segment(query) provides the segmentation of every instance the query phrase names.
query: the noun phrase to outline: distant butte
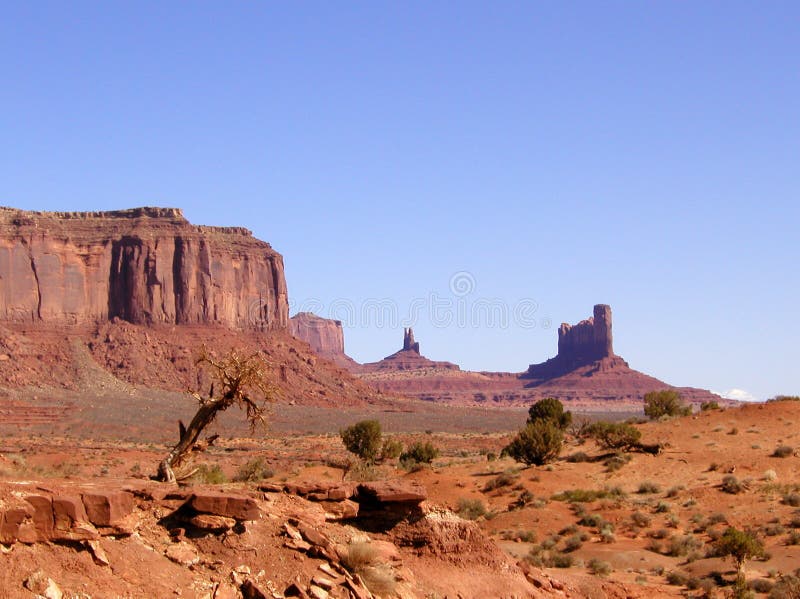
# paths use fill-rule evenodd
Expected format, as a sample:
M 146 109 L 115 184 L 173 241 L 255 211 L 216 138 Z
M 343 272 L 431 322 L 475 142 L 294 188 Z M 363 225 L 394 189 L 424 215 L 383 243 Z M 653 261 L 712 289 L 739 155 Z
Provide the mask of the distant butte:
M 460 370 L 456 364 L 444 361 L 433 361 L 420 354 L 420 344 L 415 340 L 413 331 L 410 327 L 404 329 L 403 348 L 378 362 L 363 364 L 357 372 L 366 373 L 380 371 L 409 371 L 425 369 L 451 370 Z
M 411 329 L 405 329 L 403 349 L 377 362 L 352 369 L 366 381 L 384 392 L 412 396 L 429 401 L 454 404 L 475 404 L 512 405 L 527 404 L 545 397 L 554 397 L 578 407 L 593 409 L 628 411 L 640 410 L 644 395 L 651 391 L 674 387 L 664 382 L 630 368 L 627 362 L 613 351 L 612 314 L 610 305 L 594 305 L 593 316 L 574 325 L 562 323 L 558 331 L 558 351 L 556 356 L 538 364 L 533 364 L 523 373 L 463 371 L 450 362 L 434 362 L 421 355 Z M 684 387 L 677 388 L 685 400 L 694 403 L 713 400 L 722 403 L 721 398 L 707 390 Z

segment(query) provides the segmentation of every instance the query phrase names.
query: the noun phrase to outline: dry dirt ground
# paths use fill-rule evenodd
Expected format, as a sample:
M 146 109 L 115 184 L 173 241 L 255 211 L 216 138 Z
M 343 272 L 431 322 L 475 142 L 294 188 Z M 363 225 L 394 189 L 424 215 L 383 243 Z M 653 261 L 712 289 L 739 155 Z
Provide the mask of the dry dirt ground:
M 557 462 L 543 467 L 524 467 L 498 455 L 525 413 L 489 409 L 485 429 L 476 427 L 480 413 L 464 416 L 471 432 L 460 432 L 444 411 L 423 430 L 425 412 L 398 409 L 320 413 L 298 425 L 281 407 L 276 417 L 286 419 L 268 432 L 246 437 L 225 435 L 198 460 L 206 465 L 201 485 L 235 478 L 244 465 L 261 459 L 267 481 L 279 489 L 290 482 L 332 483 L 374 479 L 421 483 L 426 489 L 432 511 L 447 509 L 475 523 L 482 533 L 460 548 L 436 552 L 398 542 L 398 533 L 344 522 L 320 523 L 320 529 L 343 545 L 366 535 L 397 553 L 390 562 L 397 595 L 413 597 L 518 597 L 546 595 L 600 597 L 725 596 L 734 575 L 732 561 L 713 556 L 713 542 L 727 526 L 753 529 L 765 543 L 767 557 L 746 563 L 746 577 L 761 593 L 800 565 L 800 402 L 777 402 L 708 412 L 639 426 L 645 442 L 662 442 L 667 448 L 659 457 L 634 452 L 618 469 L 608 465 L 607 454 L 592 443 L 570 438 Z M 140 527 L 133 536 L 104 537 L 101 542 L 111 566 L 98 566 L 86 550 L 58 543 L 14 544 L 4 548 L 0 597 L 32 597 L 22 582 L 40 569 L 71 597 L 212 597 L 216 585 L 231 579 L 233 568 L 246 565 L 263 587 L 279 597 L 296 578 L 306 585 L 323 561 L 284 547 L 283 523 L 294 513 L 314 514 L 314 505 L 288 492 L 258 492 L 255 483 L 222 483 L 212 487 L 257 496 L 266 516 L 242 534 L 182 539 L 203 559 L 188 567 L 164 557 L 175 541 L 157 519 L 165 509 L 160 503 L 137 503 Z M 33 433 L 6 429 L 0 448 L 0 483 L 6 496 L 17 488 L 38 488 L 90 484 L 112 489 L 145 483 L 167 448 L 170 435 L 141 442 L 111 439 L 106 431 L 84 430 Z M 442 451 L 430 467 L 408 472 L 393 461 L 374 468 L 346 468 L 349 457 L 335 431 L 365 416 L 377 418 L 402 444 L 428 440 Z M 738 483 L 738 493 L 723 490 L 725 477 Z M 783 458 L 773 455 L 780 445 L 792 448 Z M 572 502 L 560 495 L 571 490 Z

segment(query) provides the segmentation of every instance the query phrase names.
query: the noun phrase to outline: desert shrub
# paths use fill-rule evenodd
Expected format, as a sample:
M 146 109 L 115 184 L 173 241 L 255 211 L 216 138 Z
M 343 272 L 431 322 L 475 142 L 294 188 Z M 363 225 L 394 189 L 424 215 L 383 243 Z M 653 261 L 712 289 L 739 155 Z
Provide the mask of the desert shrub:
M 371 462 L 359 461 L 351 466 L 347 474 L 349 480 L 359 482 L 367 482 L 385 479 L 385 474 Z
M 526 425 L 503 451 L 515 460 L 530 465 L 543 465 L 552 461 L 559 455 L 563 441 L 563 434 L 561 428 L 549 420 L 537 420 Z
M 408 464 L 430 464 L 439 454 L 439 450 L 430 442 L 417 442 L 407 448 L 400 456 L 401 463 Z
M 389 565 L 380 563 L 378 551 L 368 542 L 354 542 L 349 544 L 341 563 L 349 572 L 359 575 L 372 593 L 382 596 L 390 596 L 395 592 L 396 580 L 394 573 Z
M 583 526 L 600 529 L 606 526 L 613 526 L 605 520 L 600 514 L 584 514 L 577 523 Z
M 614 450 L 629 450 L 638 447 L 641 437 L 641 432 L 632 425 L 625 423 L 615 423 L 604 421 L 599 421 L 594 423 L 587 428 L 587 434 L 594 439 L 603 448 Z
M 189 480 L 194 483 L 217 484 L 222 484 L 227 482 L 227 478 L 219 465 L 208 466 L 207 464 L 200 464 L 195 471 L 190 477 Z
M 675 586 L 685 586 L 690 576 L 678 571 L 670 571 L 665 577 L 668 584 Z
M 749 582 L 748 585 L 751 590 L 755 592 L 764 594 L 769 593 L 772 589 L 774 585 L 771 581 L 761 578 L 763 579 L 756 579 Z
M 583 537 L 579 534 L 576 534 L 566 539 L 564 546 L 564 551 L 568 553 L 574 551 L 578 549 L 582 546 L 584 541 Z
M 666 539 L 671 538 L 672 534 L 668 529 L 663 528 L 657 529 L 650 532 L 649 535 L 651 538 L 658 539 Z
M 785 445 L 781 445 L 776 448 L 771 455 L 774 457 L 784 458 L 792 456 L 794 454 L 794 450 L 791 446 Z
M 707 521 L 708 525 L 712 525 L 716 524 L 727 523 L 728 520 L 726 515 L 721 512 L 715 512 L 708 517 Z
M 347 428 L 340 431 L 340 435 L 345 448 L 349 451 L 365 461 L 372 462 L 379 456 L 382 446 L 382 435 L 380 422 L 376 420 L 363 420 Z
M 700 407 L 701 411 L 721 410 L 717 401 L 712 400 L 710 401 L 702 402 Z
M 597 490 L 581 489 L 576 489 L 566 490 L 552 496 L 555 501 L 565 501 L 573 503 L 588 503 L 600 499 L 622 497 L 625 493 L 618 487 L 606 488 Z
M 800 598 L 800 576 L 796 572 L 794 575 L 790 574 L 784 574 L 780 576 L 770 592 L 769 599 L 796 599 Z
M 625 465 L 631 461 L 631 456 L 628 454 L 622 453 L 618 453 L 611 456 L 604 461 L 604 465 L 606 466 L 607 472 L 614 472 L 619 470 Z
M 669 544 L 667 551 L 667 554 L 673 557 L 682 557 L 687 555 L 692 551 L 699 549 L 702 545 L 700 541 L 695 537 L 690 534 L 688 535 L 676 536 L 671 538 Z
M 581 463 L 589 461 L 589 455 L 582 451 L 578 451 L 566 457 L 566 461 L 572 463 Z
M 673 498 L 677 496 L 684 488 L 682 485 L 677 485 L 679 486 L 674 486 L 669 488 L 666 493 L 666 497 L 669 498 Z
M 726 475 L 722 480 L 720 487 L 722 491 L 732 494 L 737 494 L 745 491 L 745 487 L 739 480 L 736 476 L 732 475 Z
M 634 511 L 631 515 L 631 521 L 635 526 L 640 528 L 644 528 L 650 525 L 651 521 L 651 517 L 644 513 L 639 511 Z
M 528 423 L 533 423 L 539 421 L 550 421 L 563 431 L 572 423 L 572 414 L 568 411 L 564 411 L 563 405 L 559 400 L 552 398 L 545 398 L 534 403 L 529 409 Z
M 477 499 L 463 498 L 459 499 L 457 511 L 458 515 L 465 519 L 472 520 L 476 520 L 487 513 L 487 509 L 481 500 Z
M 263 458 L 259 457 L 251 460 L 242 465 L 234 476 L 232 481 L 239 482 L 257 482 L 274 476 L 274 471 Z
M 733 527 L 729 527 L 721 537 L 714 543 L 714 547 L 716 555 L 721 557 L 732 556 L 737 568 L 740 573 L 746 560 L 752 558 L 764 556 L 764 547 L 760 540 L 751 532 L 739 530 Z
M 655 506 L 654 511 L 657 513 L 669 513 L 672 507 L 670 503 L 665 501 L 659 501 L 657 505 Z
M 795 513 L 789 521 L 788 524 L 789 527 L 796 529 L 800 528 L 800 513 Z
M 569 568 L 573 566 L 574 562 L 573 556 L 560 553 L 554 553 L 550 558 L 549 563 L 549 567 L 562 568 Z
M 767 482 L 771 482 L 777 480 L 778 476 L 776 472 L 774 470 L 770 469 L 764 472 L 761 479 Z
M 651 481 L 644 481 L 640 483 L 637 492 L 640 494 L 648 494 L 659 493 L 661 489 L 659 485 Z
M 787 493 L 783 496 L 782 500 L 784 504 L 794 507 L 800 507 L 800 493 Z
M 613 569 L 610 563 L 594 558 L 588 562 L 587 566 L 590 572 L 595 575 L 600 576 L 606 576 L 611 573 Z
M 486 482 L 483 488 L 484 493 L 501 488 L 510 486 L 519 480 L 519 475 L 509 472 L 504 472 Z
M 786 541 L 786 545 L 795 546 L 800 544 L 800 531 L 796 530 L 792 530 L 787 536 Z
M 691 414 L 691 407 L 682 403 L 681 398 L 677 391 L 669 389 L 658 391 L 653 391 L 646 394 L 644 398 L 644 413 L 652 420 L 656 420 L 665 417 L 683 416 Z
M 775 536 L 785 533 L 785 528 L 779 523 L 774 522 L 766 524 L 762 528 L 763 534 L 766 536 Z
M 599 531 L 600 537 L 601 542 L 606 543 L 614 543 L 616 540 L 613 529 L 610 525 L 605 527 L 604 527 Z
M 800 401 L 800 396 L 778 395 L 768 400 L 767 399 L 767 403 L 773 402 L 790 401 Z
M 402 452 L 402 444 L 399 440 L 388 438 L 383 441 L 380 452 L 380 460 L 390 460 L 398 458 Z

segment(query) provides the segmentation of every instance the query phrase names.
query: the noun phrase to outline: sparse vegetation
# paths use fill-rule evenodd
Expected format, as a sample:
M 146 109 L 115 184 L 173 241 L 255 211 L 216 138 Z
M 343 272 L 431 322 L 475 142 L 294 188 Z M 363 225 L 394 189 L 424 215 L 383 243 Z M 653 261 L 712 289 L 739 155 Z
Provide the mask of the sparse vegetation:
M 641 432 L 631 424 L 625 423 L 615 423 L 604 421 L 599 421 L 587 427 L 587 435 L 594 439 L 603 448 L 614 450 L 629 450 L 638 449 L 641 437 Z
M 376 420 L 371 419 L 359 421 L 355 424 L 340 431 L 340 436 L 346 449 L 366 462 L 374 462 L 378 457 L 381 451 L 382 445 L 382 434 L 380 422 Z
M 657 420 L 663 417 L 668 417 L 683 416 L 691 414 L 691 406 L 684 405 L 678 392 L 671 389 L 660 390 L 647 393 L 644 398 L 644 413 L 652 420 Z
M 259 457 L 249 461 L 240 467 L 234 476 L 232 481 L 239 482 L 257 482 L 274 476 L 274 471 L 263 458 Z
M 423 442 L 417 442 L 407 447 L 405 451 L 400 456 L 400 462 L 405 468 L 409 468 L 419 464 L 431 464 L 434 459 L 439 456 L 439 451 L 430 441 Z
M 541 466 L 554 460 L 560 453 L 563 441 L 563 434 L 561 428 L 549 419 L 539 419 L 526 425 L 503 451 L 515 460 L 530 465 Z
M 559 501 L 564 501 L 574 503 L 587 503 L 595 501 L 599 499 L 612 498 L 616 498 L 624 496 L 624 492 L 618 487 L 608 488 L 597 490 L 577 489 L 565 490 L 560 493 L 553 495 L 552 499 Z
M 719 539 L 715 542 L 714 546 L 717 556 L 724 557 L 730 556 L 734 561 L 738 572 L 741 573 L 745 562 L 749 559 L 764 556 L 764 547 L 761 541 L 751 532 L 739 530 L 733 527 L 729 527 Z
M 746 489 L 745 485 L 734 475 L 726 475 L 722 480 L 720 487 L 722 491 L 732 494 L 738 494 L 744 492 Z
M 381 563 L 378 558 L 378 551 L 368 542 L 353 542 L 348 545 L 346 553 L 342 559 L 342 564 L 349 572 L 359 575 L 372 593 L 382 596 L 388 596 L 394 593 L 396 588 L 396 579 L 394 573 L 389 565 Z
M 480 499 L 460 498 L 458 504 L 457 513 L 462 518 L 470 520 L 476 520 L 482 516 L 486 515 L 487 511 L 486 507 Z
M 702 402 L 700 407 L 701 411 L 705 412 L 706 411 L 719 410 L 721 409 L 718 402 L 714 400 Z
M 610 563 L 594 558 L 588 562 L 587 566 L 590 572 L 595 575 L 603 577 L 609 575 L 613 570 L 613 569 Z
M 545 398 L 534 403 L 529 409 L 528 423 L 532 423 L 540 421 L 551 422 L 563 431 L 567 429 L 572 421 L 572 414 L 568 411 L 564 411 L 563 405 L 559 400 L 552 398 Z
M 640 494 L 651 494 L 658 493 L 662 490 L 659 485 L 651 481 L 643 481 L 639 486 L 637 492 Z

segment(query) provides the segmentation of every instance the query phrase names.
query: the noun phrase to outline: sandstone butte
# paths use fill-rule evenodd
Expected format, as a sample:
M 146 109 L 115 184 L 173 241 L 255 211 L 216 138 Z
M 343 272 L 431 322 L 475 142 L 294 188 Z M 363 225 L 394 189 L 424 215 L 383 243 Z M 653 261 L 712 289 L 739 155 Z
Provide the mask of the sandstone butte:
M 675 387 L 631 368 L 625 360 L 613 352 L 612 309 L 607 305 L 594 305 L 593 316 L 574 325 L 562 323 L 558 331 L 558 350 L 556 356 L 541 363 L 533 364 L 523 373 L 463 371 L 452 362 L 434 361 L 420 355 L 420 347 L 411 329 L 404 329 L 403 348 L 380 361 L 361 365 L 349 363 L 349 369 L 383 392 L 406 395 L 429 401 L 456 404 L 512 405 L 527 404 L 545 397 L 554 397 L 577 406 L 603 410 L 638 410 L 646 392 Z M 678 390 L 686 401 L 698 404 L 707 401 L 724 402 L 720 397 L 706 390 L 679 386 Z M 345 356 L 341 339 L 334 345 L 322 345 L 319 350 L 324 355 Z
M 76 336 L 87 344 L 95 361 L 115 376 L 133 384 L 184 391 L 191 374 L 190 348 L 204 342 L 222 347 L 240 343 L 251 348 L 270 348 L 285 399 L 330 404 L 369 401 L 370 389 L 437 402 L 501 405 L 523 404 L 548 396 L 601 409 L 639 409 L 644 392 L 671 386 L 630 368 L 625 360 L 613 353 L 611 307 L 598 304 L 592 317 L 576 325 L 562 324 L 558 333 L 558 355 L 521 373 L 463 371 L 451 362 L 431 360 L 422 355 L 411 329 L 404 330 L 403 348 L 381 361 L 360 365 L 345 354 L 342 323 L 302 312 L 289 319 L 287 290 L 282 255 L 244 228 L 197 226 L 188 222 L 179 209 L 146 207 L 106 212 L 33 212 L 0 207 L 0 375 L 6 388 L 40 383 L 70 385 L 79 368 L 63 366 L 74 358 L 74 347 L 66 345 L 65 339 Z M 681 387 L 685 399 L 696 402 L 719 398 L 707 391 Z M 279 335 L 266 344 L 261 334 Z M 311 358 L 313 349 L 323 360 Z
M 66 325 L 110 320 L 116 317 L 135 324 L 216 324 L 236 329 L 268 329 L 287 328 L 288 304 L 282 256 L 243 228 L 198 226 L 190 224 L 179 209 L 146 207 L 108 212 L 32 212 L 0 207 L 0 319 L 10 322 L 37 322 Z

